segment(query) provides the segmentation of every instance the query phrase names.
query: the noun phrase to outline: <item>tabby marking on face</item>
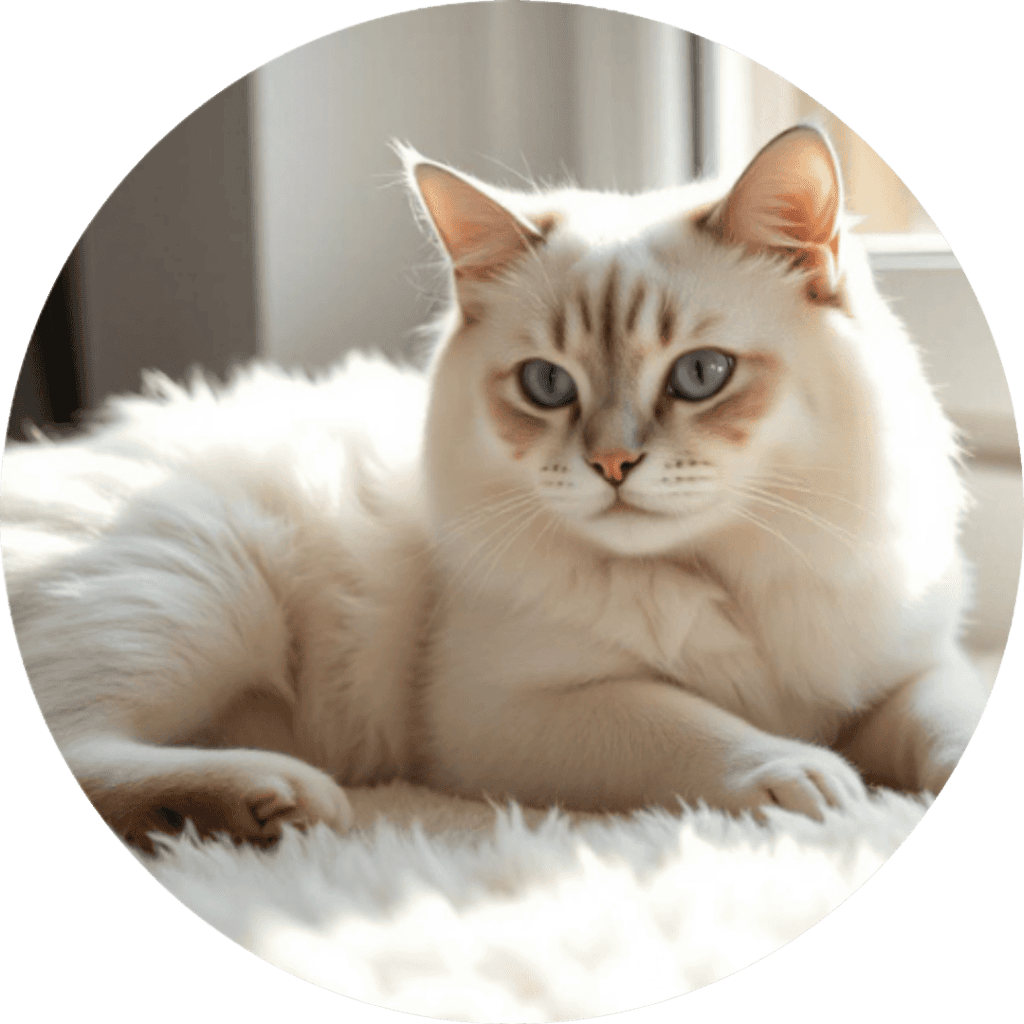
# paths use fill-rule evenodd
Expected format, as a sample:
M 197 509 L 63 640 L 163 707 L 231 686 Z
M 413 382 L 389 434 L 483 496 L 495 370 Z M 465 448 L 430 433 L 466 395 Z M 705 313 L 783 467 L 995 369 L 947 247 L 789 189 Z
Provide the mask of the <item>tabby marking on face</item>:
M 221 390 L 151 378 L 149 396 L 115 400 L 103 425 L 72 441 L 9 447 L 4 463 L 1 541 L 14 624 L 30 679 L 61 751 L 101 815 L 127 839 L 152 850 L 151 835 L 193 820 L 200 832 L 269 845 L 285 826 L 344 828 L 351 815 L 341 785 L 368 785 L 403 775 L 451 792 L 596 811 L 704 802 L 734 814 L 776 806 L 816 817 L 866 798 L 861 778 L 909 789 L 941 789 L 976 726 L 985 695 L 956 642 L 966 594 L 956 532 L 965 502 L 953 432 L 928 384 L 913 345 L 874 287 L 866 256 L 845 222 L 837 161 L 822 133 L 800 126 L 771 141 L 731 187 L 713 181 L 635 197 L 562 188 L 524 194 L 496 188 L 402 149 L 410 187 L 449 263 L 451 300 L 425 374 L 358 356 L 316 382 L 257 365 Z

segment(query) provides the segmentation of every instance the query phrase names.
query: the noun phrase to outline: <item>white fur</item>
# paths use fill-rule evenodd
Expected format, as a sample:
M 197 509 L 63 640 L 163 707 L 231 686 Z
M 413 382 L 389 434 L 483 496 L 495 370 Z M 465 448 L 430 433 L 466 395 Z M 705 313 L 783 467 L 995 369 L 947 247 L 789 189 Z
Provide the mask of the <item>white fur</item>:
M 304 836 L 289 833 L 271 857 L 222 843 L 193 844 L 185 838 L 164 841 L 162 856 L 143 860 L 158 880 L 199 916 L 271 965 L 352 999 L 444 1020 L 509 1022 L 581 1020 L 644 1006 L 716 982 L 786 944 L 840 904 L 884 863 L 922 818 L 925 802 L 890 792 L 843 812 L 829 811 L 824 825 L 772 808 L 767 827 L 704 808 L 682 816 L 651 810 L 628 817 L 569 815 L 513 808 L 500 810 L 397 782 L 370 790 L 352 790 L 357 829 L 343 837 L 318 829 Z
M 493 280 L 459 282 L 461 309 L 487 308 L 477 325 L 450 310 L 428 376 L 358 355 L 316 382 L 261 366 L 245 370 L 224 390 L 151 378 L 149 397 L 119 399 L 107 409 L 109 423 L 74 441 L 13 447 L 3 462 L 3 554 L 18 641 L 47 720 L 76 774 L 111 785 L 160 773 L 166 744 L 264 747 L 291 757 L 264 765 L 281 793 L 309 793 L 309 818 L 345 818 L 335 786 L 417 776 L 449 791 L 605 810 L 700 799 L 736 812 L 773 802 L 809 814 L 860 799 L 863 783 L 842 752 L 870 776 L 910 789 L 941 789 L 977 724 L 985 693 L 955 645 L 965 594 L 956 534 L 964 502 L 951 430 L 925 380 L 915 349 L 875 291 L 863 252 L 843 234 L 839 262 L 849 312 L 806 303 L 800 275 L 699 232 L 683 213 L 709 194 L 706 188 L 645 197 L 551 193 L 525 197 L 487 191 L 519 219 L 557 210 L 563 221 L 549 241 Z M 514 459 L 488 418 L 483 381 L 494 368 L 551 353 L 548 299 L 582 288 L 597 294 L 613 260 L 625 278 L 657 282 L 680 298 L 683 335 L 707 312 L 720 316 L 708 342 L 742 353 L 770 348 L 787 368 L 781 392 L 746 446 L 703 443 L 698 467 L 677 480 L 663 470 L 678 453 L 659 440 L 622 486 L 622 496 L 649 514 L 605 515 L 616 496 L 574 441 Z M 582 323 L 568 320 L 569 352 L 557 355 L 580 385 L 580 405 L 611 444 L 633 441 L 675 351 L 653 352 L 631 391 L 601 406 L 606 385 L 580 355 Z M 753 501 L 742 488 L 782 472 L 798 484 Z M 224 754 L 196 752 L 189 763 L 218 773 Z M 653 333 L 653 312 L 645 308 L 637 330 Z

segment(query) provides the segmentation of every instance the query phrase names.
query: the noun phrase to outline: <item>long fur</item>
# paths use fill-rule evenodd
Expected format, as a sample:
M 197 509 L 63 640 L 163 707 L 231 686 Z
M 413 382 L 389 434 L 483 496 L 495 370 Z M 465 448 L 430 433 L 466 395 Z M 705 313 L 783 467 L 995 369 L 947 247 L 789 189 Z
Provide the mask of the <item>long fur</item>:
M 347 825 L 350 811 L 341 787 L 409 777 L 448 791 L 599 810 L 704 801 L 737 812 L 774 804 L 811 814 L 864 798 L 863 780 L 938 792 L 952 771 L 980 716 L 985 694 L 956 644 L 968 587 L 956 539 L 964 504 L 955 440 L 903 328 L 876 292 L 865 255 L 842 219 L 839 176 L 826 140 L 801 128 L 767 146 L 731 193 L 707 184 L 642 197 L 563 190 L 525 195 L 497 190 L 403 150 L 414 197 L 437 232 L 453 271 L 453 295 L 426 374 L 358 354 L 316 381 L 256 365 L 223 387 L 150 376 L 145 396 L 116 399 L 83 438 L 9 447 L 3 466 L 3 557 L 19 646 L 48 723 L 81 785 L 114 828 L 147 849 L 151 831 L 176 831 L 187 817 L 204 833 L 272 843 L 282 823 Z M 735 370 L 719 394 L 691 403 L 665 392 L 676 358 L 698 348 L 728 353 Z M 577 400 L 561 409 L 538 408 L 524 391 L 519 368 L 534 358 L 563 367 L 576 382 Z

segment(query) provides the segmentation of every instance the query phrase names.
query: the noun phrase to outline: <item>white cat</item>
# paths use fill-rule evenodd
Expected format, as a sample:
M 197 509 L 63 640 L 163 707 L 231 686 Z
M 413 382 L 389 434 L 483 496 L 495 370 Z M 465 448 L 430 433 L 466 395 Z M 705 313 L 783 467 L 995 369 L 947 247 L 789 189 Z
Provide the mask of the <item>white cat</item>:
M 495 189 L 403 150 L 410 182 L 451 263 L 454 290 L 427 375 L 357 356 L 315 383 L 262 366 L 245 370 L 225 390 L 149 378 L 149 398 L 119 398 L 85 438 L 9 448 L 3 465 L 3 553 L 15 626 L 30 678 L 62 752 L 100 814 L 127 839 L 151 850 L 150 831 L 174 831 L 189 817 L 201 832 L 272 843 L 284 822 L 345 827 L 350 810 L 339 784 L 363 785 L 403 775 L 452 792 L 607 811 L 702 801 L 738 813 L 772 803 L 813 816 L 864 796 L 863 781 L 938 792 L 964 750 L 986 698 L 957 644 L 965 588 L 956 532 L 964 505 L 953 436 L 902 327 L 876 292 L 864 253 L 845 223 L 835 155 L 818 130 L 799 126 L 768 144 L 726 196 L 707 183 L 638 197 L 564 190 L 519 194 Z

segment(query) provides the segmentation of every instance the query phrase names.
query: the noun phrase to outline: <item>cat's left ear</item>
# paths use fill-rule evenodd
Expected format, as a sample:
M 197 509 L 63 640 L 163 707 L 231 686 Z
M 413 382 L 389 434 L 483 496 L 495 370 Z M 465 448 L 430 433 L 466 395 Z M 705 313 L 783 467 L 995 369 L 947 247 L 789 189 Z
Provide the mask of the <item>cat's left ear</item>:
M 843 205 L 842 185 L 837 159 L 826 137 L 814 127 L 801 125 L 780 134 L 757 154 L 728 195 L 708 216 L 706 226 L 728 241 L 740 243 L 752 251 L 772 251 L 793 256 L 793 263 L 808 271 L 808 297 L 813 301 L 827 301 L 835 294 L 838 284 L 840 221 Z
M 449 255 L 456 279 L 487 280 L 506 268 L 533 246 L 543 241 L 543 235 L 537 228 L 514 213 L 486 191 L 486 187 L 445 166 L 424 160 L 411 150 L 401 152 L 407 171 L 439 238 Z

